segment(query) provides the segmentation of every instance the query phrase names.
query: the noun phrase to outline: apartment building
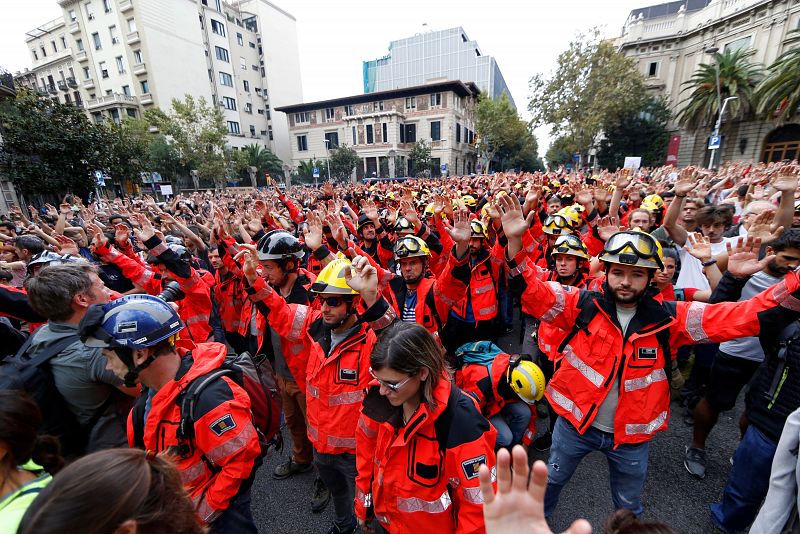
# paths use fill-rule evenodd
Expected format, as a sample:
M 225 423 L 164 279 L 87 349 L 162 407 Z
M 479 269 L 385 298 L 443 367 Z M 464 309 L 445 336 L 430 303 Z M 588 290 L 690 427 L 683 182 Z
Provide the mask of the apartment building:
M 473 82 L 445 81 L 410 87 L 357 95 L 322 101 L 297 104 L 275 108 L 288 116 L 288 129 L 292 142 L 291 165 L 296 169 L 302 160 L 326 160 L 329 150 L 343 144 L 354 148 L 363 163 L 354 172 L 356 178 L 414 176 L 416 172 L 408 156 L 415 142 L 422 141 L 430 145 L 434 177 L 442 174 L 459 175 L 475 172 L 477 159 L 475 144 L 474 110 L 480 90 Z
M 789 33 L 800 27 L 800 3 L 792 0 L 681 0 L 638 8 L 631 12 L 617 41 L 622 52 L 635 59 L 647 81 L 648 88 L 655 93 L 666 95 L 674 116 L 681 108 L 681 103 L 688 94 L 683 83 L 690 79 L 701 63 L 713 64 L 714 57 L 705 51 L 715 48 L 720 51 L 745 48 L 754 50 L 748 60 L 768 67 L 783 51 L 800 45 L 800 34 Z M 777 161 L 796 158 L 800 152 L 800 120 L 777 128 L 772 121 L 755 120 L 723 122 L 721 150 L 717 152 L 717 161 Z M 683 129 L 673 120 L 672 124 L 674 145 L 679 147 L 678 153 L 669 155 L 680 166 L 695 164 L 709 165 L 708 142 L 712 127 L 694 132 Z
M 275 104 L 270 88 L 287 102 L 302 99 L 295 21 L 293 16 L 265 0 L 248 0 L 232 4 L 218 0 L 58 0 L 64 16 L 28 31 L 26 40 L 31 56 L 32 68 L 16 76 L 20 82 L 62 102 L 82 107 L 97 122 L 108 119 L 118 122 L 125 116 L 141 117 L 144 111 L 153 107 L 169 110 L 172 100 L 189 94 L 220 107 L 229 133 L 228 144 L 236 149 L 254 142 L 266 146 L 283 159 L 291 157 L 284 116 L 273 116 Z M 280 45 L 280 57 L 275 66 L 272 61 L 278 51 L 265 48 L 277 46 L 271 35 L 277 26 L 282 35 L 295 36 Z
M 482 53 L 477 43 L 469 39 L 461 26 L 438 31 L 426 31 L 407 38 L 392 41 L 389 45 L 389 52 L 385 57 L 363 62 L 363 80 L 365 93 L 417 86 L 436 80 L 458 80 L 473 83 L 493 99 L 499 98 L 504 92 L 514 106 L 514 101 L 496 61 L 494 57 Z

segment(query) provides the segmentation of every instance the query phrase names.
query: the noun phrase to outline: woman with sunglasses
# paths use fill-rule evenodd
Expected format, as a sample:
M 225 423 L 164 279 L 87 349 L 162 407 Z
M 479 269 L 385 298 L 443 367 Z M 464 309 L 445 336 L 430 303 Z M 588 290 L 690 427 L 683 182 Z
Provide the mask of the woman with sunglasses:
M 481 414 L 474 401 L 451 382 L 441 347 L 422 325 L 397 321 L 386 329 L 370 358 L 372 381 L 364 403 L 356 434 L 357 442 L 356 514 L 364 532 L 417 533 L 423 531 L 442 533 L 462 533 L 483 532 L 482 498 L 479 490 L 478 467 L 485 463 L 493 470 L 496 432 Z

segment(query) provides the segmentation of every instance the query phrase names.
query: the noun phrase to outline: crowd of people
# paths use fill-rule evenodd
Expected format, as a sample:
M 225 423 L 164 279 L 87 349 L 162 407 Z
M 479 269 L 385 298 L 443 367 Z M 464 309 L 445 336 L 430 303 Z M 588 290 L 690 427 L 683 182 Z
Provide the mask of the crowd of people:
M 308 508 L 317 513 L 334 506 L 330 534 L 366 532 L 550 533 L 547 521 L 583 457 L 596 450 L 607 456 L 612 501 L 604 532 L 675 533 L 668 525 L 640 520 L 650 443 L 675 415 L 694 428 L 683 461 L 689 477 L 705 477 L 705 445 L 721 413 L 732 409 L 745 390 L 740 440 L 720 503 L 710 503 L 709 515 L 720 532 L 781 532 L 797 523 L 797 448 L 800 411 L 800 199 L 800 167 L 792 163 L 736 164 L 713 171 L 691 167 L 590 172 L 513 173 L 321 186 L 270 187 L 249 192 L 196 191 L 159 202 L 149 196 L 86 201 L 68 194 L 58 206 L 15 208 L 0 221 L 0 342 L 0 533 L 258 532 L 252 514 L 251 486 L 265 456 L 287 436 L 292 450 L 270 475 L 281 480 L 312 470 L 316 476 Z M 500 335 L 523 331 L 520 353 L 508 354 L 497 345 Z M 528 450 L 549 451 L 547 465 L 537 462 L 529 473 Z M 569 532 L 591 532 L 586 521 L 576 521 Z M 580 517 L 580 503 L 560 503 Z

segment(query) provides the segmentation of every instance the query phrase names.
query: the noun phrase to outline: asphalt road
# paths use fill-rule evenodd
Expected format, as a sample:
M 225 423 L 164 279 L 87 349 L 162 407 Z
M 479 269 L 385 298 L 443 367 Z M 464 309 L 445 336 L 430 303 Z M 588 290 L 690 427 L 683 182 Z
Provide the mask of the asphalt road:
M 736 408 L 730 412 L 722 414 L 708 441 L 707 452 L 707 477 L 703 480 L 697 480 L 689 476 L 683 465 L 684 447 L 690 442 L 692 429 L 683 423 L 683 410 L 677 403 L 673 403 L 668 430 L 660 434 L 651 442 L 649 470 L 643 498 L 645 509 L 644 518 L 661 521 L 686 534 L 706 534 L 715 532 L 707 507 L 719 499 L 731 466 L 729 462 L 738 443 L 739 435 L 737 423 L 743 409 L 743 403 L 741 395 Z M 310 503 L 314 476 L 312 471 L 281 481 L 272 479 L 272 471 L 277 464 L 285 461 L 290 453 L 290 438 L 286 432 L 286 443 L 283 454 L 272 454 L 259 470 L 253 489 L 253 513 L 260 532 L 273 534 L 306 533 L 326 533 L 332 521 L 333 505 L 318 515 L 310 512 Z M 613 512 L 606 459 L 601 453 L 593 453 L 584 459 L 570 482 L 563 491 L 551 524 L 553 532 L 561 532 L 576 518 L 582 517 L 591 521 L 595 532 L 602 532 L 607 517 Z M 504 350 L 515 351 L 519 349 L 519 332 L 500 338 L 499 344 Z M 531 452 L 533 458 L 547 461 L 547 453 Z

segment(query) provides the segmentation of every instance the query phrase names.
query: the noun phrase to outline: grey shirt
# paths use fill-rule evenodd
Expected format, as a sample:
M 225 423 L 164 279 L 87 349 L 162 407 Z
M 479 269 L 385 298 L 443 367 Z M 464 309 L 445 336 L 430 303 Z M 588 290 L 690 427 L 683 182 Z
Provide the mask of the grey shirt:
M 731 356 L 747 360 L 759 362 L 763 361 L 765 357 L 763 350 L 758 337 L 743 337 L 722 343 L 718 346 L 720 351 Z M 743 288 L 739 302 L 749 299 L 780 281 L 781 279 L 772 276 L 762 271 L 752 275 Z
M 606 397 L 598 408 L 597 414 L 594 419 L 591 426 L 596 428 L 604 432 L 614 433 L 614 419 L 619 397 L 619 374 L 617 374 L 611 387 Z M 636 308 L 626 308 L 616 305 L 617 315 L 623 335 L 626 334 L 628 327 L 636 312 Z
M 122 381 L 113 373 L 105 369 L 106 359 L 102 356 L 101 349 L 89 348 L 78 340 L 49 361 L 56 386 L 71 411 L 82 425 L 88 424 L 94 415 L 99 410 Z M 127 446 L 126 427 L 126 414 L 119 414 L 113 402 L 91 430 L 88 443 L 87 452 L 116 447 Z M 35 357 L 37 350 L 51 346 L 68 336 L 77 334 L 77 325 L 49 322 L 34 332 L 28 354 Z

